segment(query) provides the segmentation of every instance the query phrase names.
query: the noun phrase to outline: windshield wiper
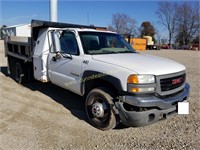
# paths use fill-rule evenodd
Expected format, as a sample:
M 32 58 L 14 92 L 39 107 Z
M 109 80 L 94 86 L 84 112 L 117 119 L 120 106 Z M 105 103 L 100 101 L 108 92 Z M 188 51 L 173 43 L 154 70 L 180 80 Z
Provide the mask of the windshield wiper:
M 124 51 L 113 51 L 103 50 L 95 53 L 93 52 L 88 53 L 92 55 L 106 54 L 113 54 L 126 53 L 138 53 L 133 51 L 128 50 Z
M 104 50 L 100 50 L 102 51 L 98 51 L 94 53 L 95 52 L 93 52 L 88 53 L 92 55 L 105 54 L 111 54 L 116 53 L 118 52 Z
M 120 51 L 117 53 L 135 53 L 137 52 L 131 51 L 127 50 L 129 51 Z

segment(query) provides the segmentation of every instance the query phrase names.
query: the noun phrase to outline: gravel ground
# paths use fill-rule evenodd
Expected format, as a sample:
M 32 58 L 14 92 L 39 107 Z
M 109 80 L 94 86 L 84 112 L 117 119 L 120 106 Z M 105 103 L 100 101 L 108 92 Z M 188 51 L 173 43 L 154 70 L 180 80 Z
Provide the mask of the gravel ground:
M 184 64 L 187 68 L 187 81 L 191 86 L 191 91 L 189 100 L 190 108 L 190 115 L 177 115 L 165 120 L 148 126 L 137 128 L 127 128 L 123 127 L 107 131 L 101 131 L 93 127 L 89 124 L 84 111 L 84 100 L 80 97 L 70 92 L 48 83 L 49 84 L 44 84 L 36 82 L 22 86 L 16 83 L 6 72 L 6 59 L 4 56 L 2 40 L 0 42 L 0 64 L 1 68 L 0 77 L 0 149 L 5 150 L 39 150 L 68 150 L 72 149 L 83 150 L 92 150 L 97 149 L 101 150 L 112 149 L 119 149 L 126 150 L 130 149 L 137 150 L 163 150 L 167 149 L 182 150 L 200 150 L 200 112 L 200 103 L 199 99 L 200 95 L 200 61 L 200 52 L 194 51 L 172 50 L 150 51 L 142 52 L 145 53 L 169 58 Z

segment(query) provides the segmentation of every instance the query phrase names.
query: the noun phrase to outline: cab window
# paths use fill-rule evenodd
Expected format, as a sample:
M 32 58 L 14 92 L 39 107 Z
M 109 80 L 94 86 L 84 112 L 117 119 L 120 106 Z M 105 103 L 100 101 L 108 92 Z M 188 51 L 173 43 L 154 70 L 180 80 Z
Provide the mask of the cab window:
M 75 35 L 73 32 L 65 31 L 63 31 L 60 37 L 61 52 L 74 55 L 79 55 L 79 51 L 78 46 Z

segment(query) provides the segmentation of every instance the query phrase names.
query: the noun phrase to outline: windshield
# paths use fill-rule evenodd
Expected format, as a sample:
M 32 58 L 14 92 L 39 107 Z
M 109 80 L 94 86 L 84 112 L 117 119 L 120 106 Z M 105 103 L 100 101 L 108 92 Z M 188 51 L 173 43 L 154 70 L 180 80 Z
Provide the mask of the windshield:
M 79 32 L 84 51 L 87 54 L 105 54 L 122 53 L 135 53 L 134 49 L 126 42 L 124 38 L 117 34 L 112 33 L 98 32 Z

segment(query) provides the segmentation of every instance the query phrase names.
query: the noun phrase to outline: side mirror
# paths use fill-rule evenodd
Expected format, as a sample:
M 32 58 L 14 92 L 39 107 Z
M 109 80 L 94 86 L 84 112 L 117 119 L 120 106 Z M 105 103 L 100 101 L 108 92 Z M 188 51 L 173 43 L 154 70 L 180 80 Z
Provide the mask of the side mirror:
M 61 49 L 60 45 L 60 41 L 59 36 L 60 38 L 60 33 L 58 31 L 55 31 L 51 32 L 52 48 L 52 52 L 58 53 L 58 51 L 59 53 Z
M 60 38 L 60 35 L 58 31 L 56 31 L 54 35 L 55 36 L 54 39 L 54 43 L 55 41 L 54 46 L 54 52 L 60 52 L 61 50 L 60 41 L 59 36 Z

